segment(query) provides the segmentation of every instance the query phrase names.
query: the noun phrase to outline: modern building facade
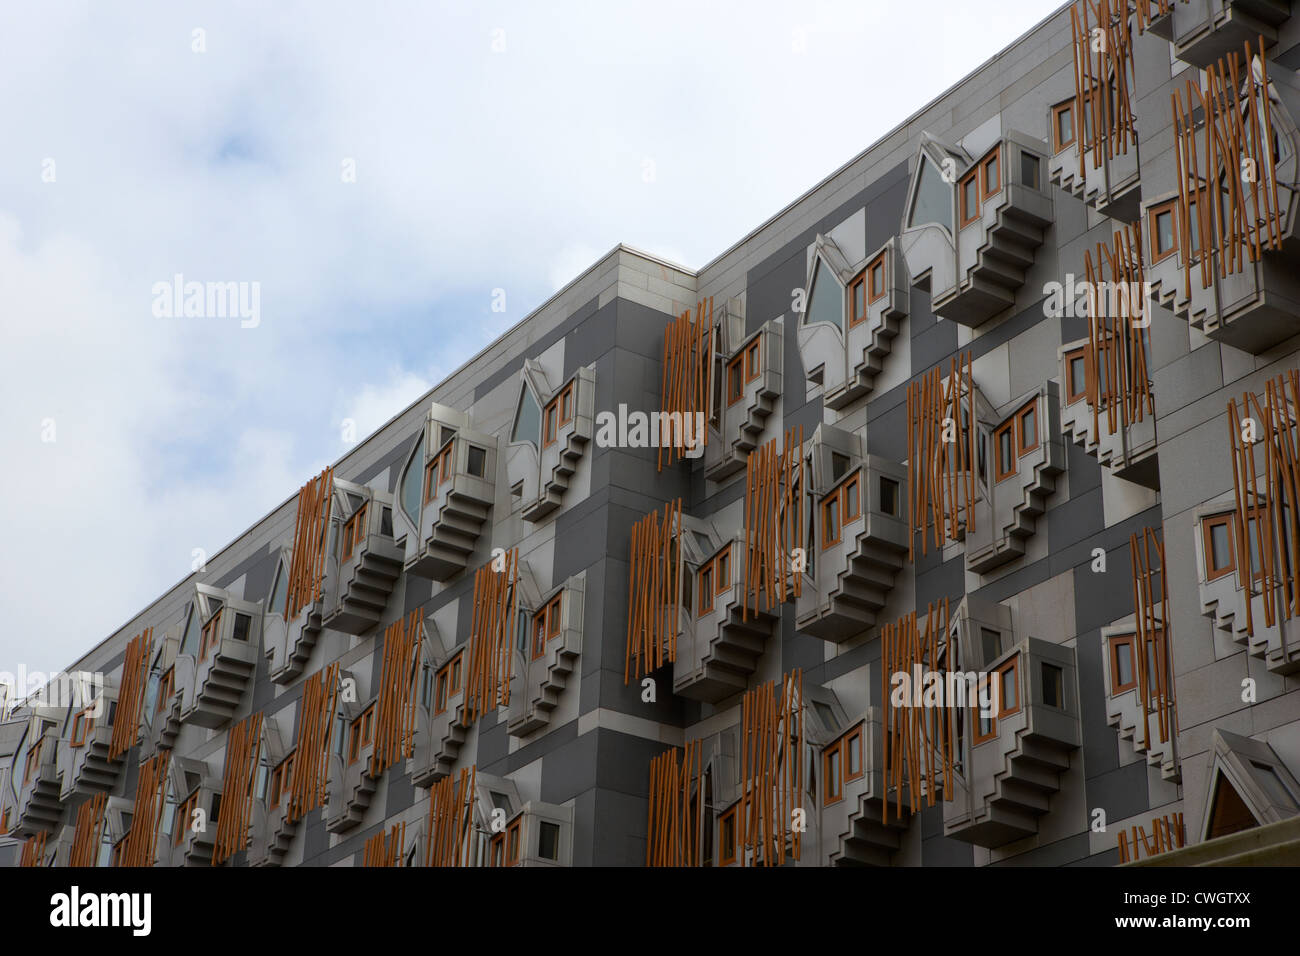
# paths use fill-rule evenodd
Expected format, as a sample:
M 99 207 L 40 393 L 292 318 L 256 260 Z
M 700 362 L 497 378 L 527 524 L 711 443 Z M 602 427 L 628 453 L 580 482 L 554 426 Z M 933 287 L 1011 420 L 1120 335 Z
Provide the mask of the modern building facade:
M 1114 865 L 1300 817 L 1300 237 L 1300 23 L 1285 0 L 1095 1 L 1063 9 L 698 272 L 620 246 L 70 667 L 90 675 L 69 699 L 9 700 L 0 730 L 0 863 L 38 865 Z

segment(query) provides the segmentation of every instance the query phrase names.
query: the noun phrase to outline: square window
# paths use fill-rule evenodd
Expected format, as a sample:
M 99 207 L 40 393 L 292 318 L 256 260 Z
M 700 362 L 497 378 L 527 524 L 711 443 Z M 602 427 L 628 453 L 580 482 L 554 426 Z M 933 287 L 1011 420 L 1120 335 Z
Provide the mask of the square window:
M 891 516 L 898 516 L 899 483 L 892 479 L 881 476 L 879 484 L 880 490 L 880 509 L 882 513 Z

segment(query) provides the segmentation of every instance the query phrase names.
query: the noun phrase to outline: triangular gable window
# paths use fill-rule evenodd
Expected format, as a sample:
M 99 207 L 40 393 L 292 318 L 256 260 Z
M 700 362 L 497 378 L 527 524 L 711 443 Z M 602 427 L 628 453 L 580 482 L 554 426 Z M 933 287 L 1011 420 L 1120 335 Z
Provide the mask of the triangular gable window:
M 920 158 L 918 184 L 913 197 L 912 208 L 908 220 L 909 229 L 933 223 L 950 230 L 953 217 L 953 190 L 930 158 L 923 153 Z
M 423 436 L 408 460 L 400 485 L 400 495 L 401 507 L 413 526 L 418 526 L 419 519 L 424 450 Z
M 541 413 L 540 406 L 529 388 L 525 384 L 521 389 L 521 394 L 511 438 L 511 442 L 527 441 L 532 443 L 535 447 L 540 447 Z
M 838 329 L 843 330 L 843 321 L 844 299 L 843 290 L 837 279 L 822 260 L 818 259 L 814 270 L 812 288 L 805 320 L 806 325 L 821 322 L 832 324 Z
M 1258 822 L 1236 789 L 1222 772 L 1217 777 L 1207 833 L 1207 840 L 1260 826 Z

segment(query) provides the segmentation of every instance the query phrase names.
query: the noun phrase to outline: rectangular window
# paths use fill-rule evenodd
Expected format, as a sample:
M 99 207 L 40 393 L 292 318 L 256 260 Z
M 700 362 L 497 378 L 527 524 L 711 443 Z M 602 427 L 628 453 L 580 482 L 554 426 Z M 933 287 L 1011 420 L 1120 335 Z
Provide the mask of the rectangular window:
M 998 669 L 999 681 L 999 706 L 998 717 L 1001 718 L 1020 711 L 1018 661 L 1020 655 L 1016 654 Z
M 205 661 L 209 653 L 214 649 L 220 638 L 219 625 L 222 609 L 218 610 L 203 627 L 201 637 L 199 662 Z
M 1052 108 L 1053 124 L 1054 153 L 1058 153 L 1073 144 L 1075 140 L 1074 117 L 1074 100 L 1069 100 Z
M 993 739 L 997 736 L 997 722 L 995 717 L 984 716 L 983 708 L 978 705 L 979 696 L 977 693 L 977 703 L 974 714 L 974 733 L 973 744 L 978 745 Z M 988 688 L 987 681 L 997 677 L 996 673 L 981 677 L 979 683 L 980 689 Z M 985 694 L 989 694 L 986 689 Z
M 343 532 L 343 548 L 342 559 L 347 560 L 356 550 L 360 550 L 363 541 L 366 534 L 367 504 L 362 504 L 360 508 L 345 522 Z
M 503 832 L 493 837 L 490 846 L 489 866 L 494 867 L 502 867 L 504 863 L 505 835 Z
M 436 456 L 427 463 L 425 470 L 425 477 L 424 500 L 426 503 L 432 500 L 436 492 L 437 484 L 437 477 L 440 460 L 439 456 Z
M 545 654 L 546 634 L 545 609 L 535 615 L 533 623 L 533 638 L 531 660 L 538 660 Z
M 719 819 L 719 843 L 720 853 L 719 866 L 725 866 L 734 864 L 737 858 L 736 835 L 737 809 L 733 808 L 722 814 Z
M 891 479 L 882 476 L 879 481 L 880 493 L 880 509 L 883 514 L 896 517 L 898 513 L 899 483 Z
M 760 349 L 761 339 L 755 339 L 748 347 L 745 352 L 745 382 L 748 383 L 756 379 L 760 372 Z
M 869 302 L 873 303 L 884 297 L 887 291 L 885 280 L 885 263 L 883 252 L 868 269 L 869 279 Z
M 1 815 L 0 813 L 0 836 L 7 834 L 9 830 L 10 809 L 6 807 Z
M 861 512 L 861 501 L 859 476 L 855 475 L 842 486 L 840 493 L 842 503 L 843 525 L 857 518 Z
M 983 655 L 983 662 L 986 666 L 996 660 L 1001 655 L 1001 636 L 998 631 L 988 628 L 981 628 L 980 634 L 981 638 L 981 648 Z
M 1043 702 L 1046 706 L 1057 708 L 1064 708 L 1063 687 L 1063 672 L 1061 668 L 1047 663 L 1041 663 L 1041 670 Z
M 1022 456 L 1038 447 L 1039 441 L 1035 399 L 1028 404 L 1018 412 L 1016 417 L 1018 422 L 1017 436 L 1019 442 L 1018 455 Z
M 194 811 L 198 808 L 199 796 L 199 790 L 196 789 L 180 806 L 175 818 L 174 831 L 174 845 L 179 846 L 184 839 L 185 834 L 192 824 Z
M 959 228 L 963 228 L 979 218 L 980 212 L 978 169 L 971 171 L 959 184 L 960 206 L 960 215 Z
M 1158 262 L 1178 251 L 1176 201 L 1171 200 L 1149 210 L 1148 216 L 1152 250 L 1152 262 Z
M 997 147 L 980 162 L 982 199 L 986 199 L 1000 192 L 1001 187 L 1000 172 L 1000 147 Z
M 1015 438 L 1014 431 L 1015 419 L 1013 418 L 1000 427 L 995 434 L 995 444 L 997 451 L 996 481 L 1000 482 L 1014 475 L 1017 470 L 1017 461 L 1015 453 Z
M 867 293 L 866 289 L 867 277 L 865 273 L 851 282 L 849 288 L 850 312 L 850 327 L 856 326 L 867 319 Z
M 1036 190 L 1040 188 L 1039 179 L 1039 159 L 1034 155 L 1022 150 L 1021 155 L 1021 183 L 1027 187 Z
M 30 783 L 37 776 L 39 767 L 41 753 L 43 742 L 43 738 L 29 748 L 26 756 L 23 785 Z
M 454 454 L 455 446 L 449 443 L 443 450 L 440 456 L 439 484 L 447 482 L 452 476 L 454 460 Z
M 1111 696 L 1116 696 L 1137 686 L 1133 655 L 1134 635 L 1115 635 L 1108 639 L 1110 660 Z
M 437 674 L 435 684 L 435 714 L 441 714 L 446 710 L 448 698 L 458 692 L 459 686 L 461 659 L 461 654 L 459 653 L 440 668 Z
M 541 859 L 553 861 L 559 861 L 559 846 L 560 828 L 557 824 L 545 821 L 540 821 L 539 828 L 537 856 Z
M 549 447 L 550 445 L 555 443 L 557 434 L 558 406 L 558 399 L 553 399 L 546 407 L 544 415 L 544 437 L 543 448 Z
M 1205 558 L 1206 582 L 1211 581 L 1235 571 L 1234 549 L 1232 542 L 1233 513 L 1224 513 L 1202 519 L 1202 541 Z
M 515 866 L 520 862 L 521 836 L 523 817 L 521 816 L 508 825 L 506 836 L 506 866 Z
M 862 755 L 863 731 L 861 724 L 844 737 L 843 747 L 844 751 L 843 763 L 845 779 L 850 781 L 860 778 L 864 772 Z
M 698 614 L 702 615 L 713 610 L 715 606 L 714 597 L 722 594 L 732 587 L 730 560 L 730 543 L 700 568 L 697 574 L 700 597 Z
M 1199 222 L 1198 213 L 1198 207 L 1197 202 L 1193 201 L 1188 204 L 1188 236 L 1189 250 L 1191 257 L 1195 257 L 1200 251 Z
M 822 548 L 825 549 L 841 541 L 839 517 L 840 511 L 837 493 L 832 493 L 822 504 Z
M 174 694 L 174 669 L 170 668 L 160 677 L 158 695 L 156 707 L 156 713 L 162 713 L 170 703 L 171 699 Z
M 467 470 L 469 475 L 476 477 L 484 477 L 486 468 L 486 453 L 485 449 L 469 444 L 467 454 Z
M 544 655 L 546 643 L 560 634 L 562 591 L 535 614 L 534 621 L 534 637 L 532 659 L 536 660 Z
M 573 420 L 573 393 L 574 385 L 571 381 L 563 390 L 560 397 L 560 425 L 565 425 Z
M 843 795 L 842 791 L 841 760 L 842 756 L 840 744 L 836 742 L 823 753 L 823 759 L 825 790 L 824 805 L 829 806 L 841 800 Z
M 1065 368 L 1067 404 L 1071 404 L 1082 399 L 1086 396 L 1086 361 L 1084 348 L 1079 348 L 1066 353 L 1063 357 Z
M 728 406 L 740 401 L 743 395 L 743 356 L 737 356 L 727 365 L 728 399 Z
M 699 582 L 700 603 L 699 611 L 700 615 L 711 612 L 714 606 L 714 597 L 713 566 L 711 562 L 700 569 L 698 574 Z

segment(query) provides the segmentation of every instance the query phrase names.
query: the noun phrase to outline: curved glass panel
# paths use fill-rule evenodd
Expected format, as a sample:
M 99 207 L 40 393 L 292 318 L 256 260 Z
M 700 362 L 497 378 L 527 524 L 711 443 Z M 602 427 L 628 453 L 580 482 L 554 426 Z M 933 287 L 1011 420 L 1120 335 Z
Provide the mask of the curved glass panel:
M 920 177 L 908 222 L 909 228 L 933 223 L 947 228 L 951 228 L 953 195 L 951 186 L 943 180 L 942 175 L 929 158 L 922 155 L 920 162 Z
M 287 574 L 283 561 L 277 567 L 275 582 L 272 589 L 269 607 L 271 612 L 284 616 L 287 597 Z
M 537 448 L 540 444 L 541 409 L 529 388 L 525 385 L 521 390 L 521 395 L 511 439 L 513 441 L 529 441 Z
M 179 653 L 194 656 L 197 652 L 199 629 L 197 610 L 192 603 L 188 615 L 187 624 Z
M 842 330 L 843 324 L 844 297 L 842 287 L 819 257 L 815 270 L 808 308 L 805 315 L 805 324 L 820 322 L 826 322 Z
M 401 480 L 400 491 L 401 507 L 413 525 L 418 527 L 419 519 L 424 442 L 423 437 L 409 460 Z

